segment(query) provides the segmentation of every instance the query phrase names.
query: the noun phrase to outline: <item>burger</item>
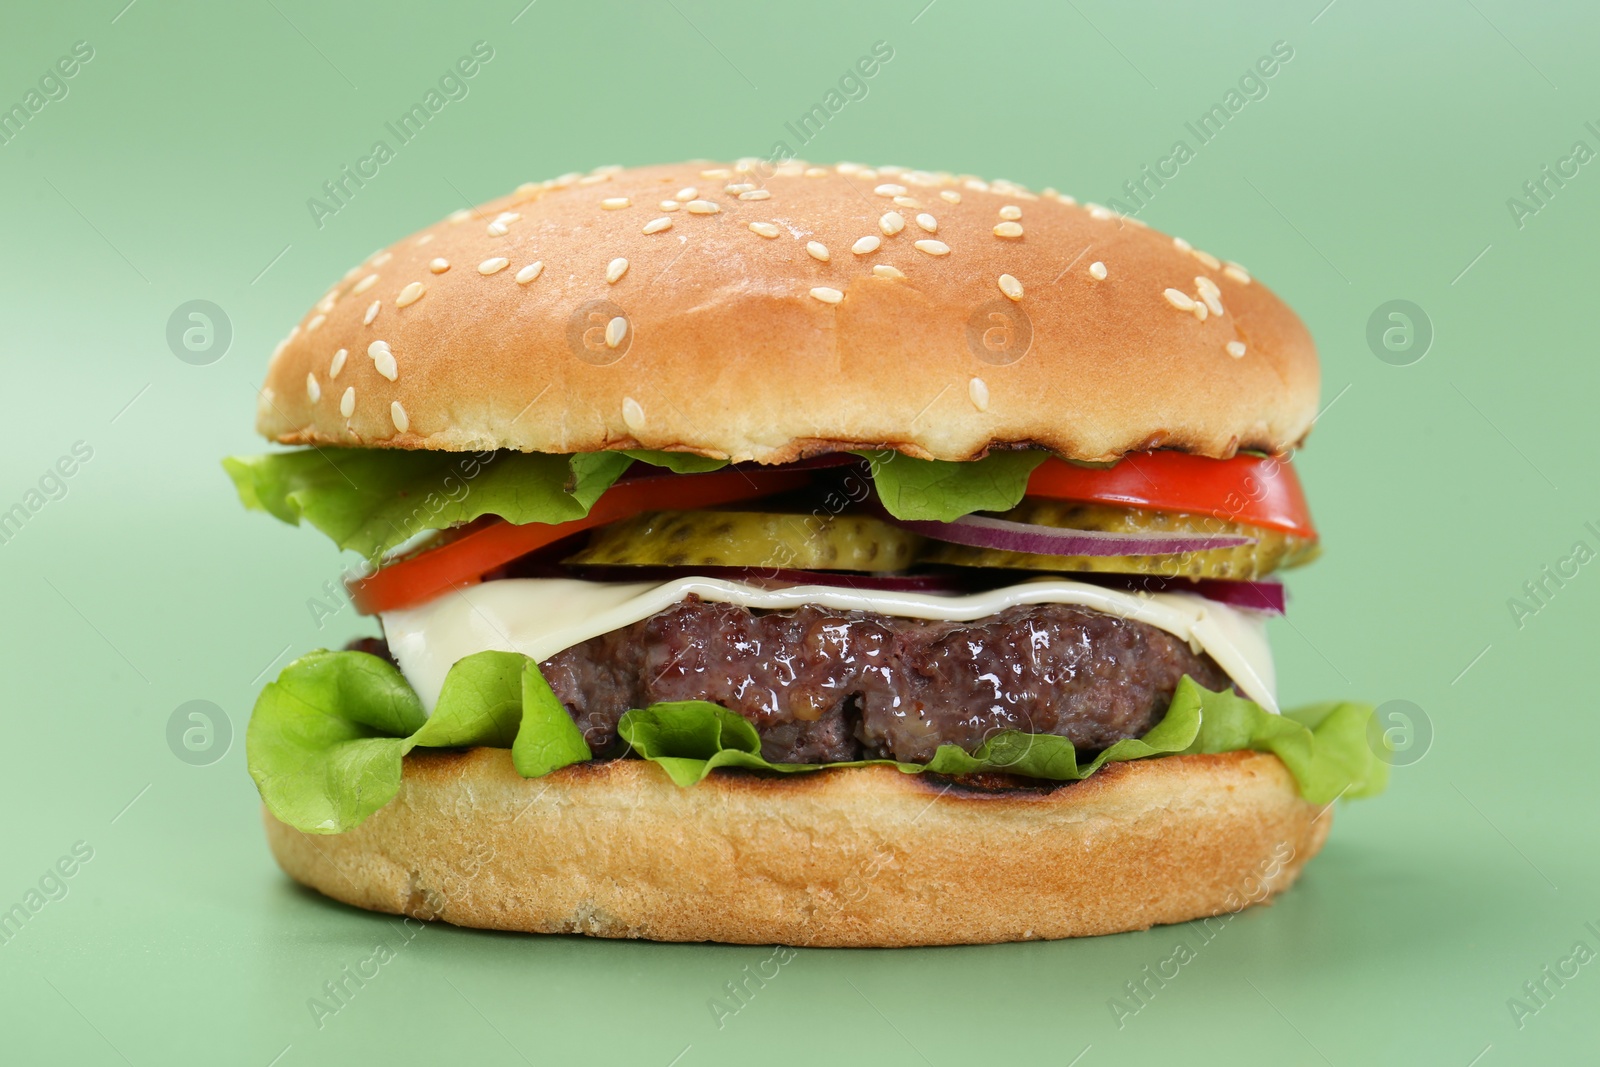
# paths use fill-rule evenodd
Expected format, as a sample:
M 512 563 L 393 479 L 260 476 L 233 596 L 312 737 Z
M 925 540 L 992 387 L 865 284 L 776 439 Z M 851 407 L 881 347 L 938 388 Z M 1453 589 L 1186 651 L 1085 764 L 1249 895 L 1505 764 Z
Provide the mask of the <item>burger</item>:
M 1326 838 L 1333 801 L 1379 792 L 1386 767 L 1364 704 L 1279 708 L 1265 622 L 1286 607 L 1275 571 L 1311 560 L 1319 542 L 1290 458 L 1315 421 L 1319 377 L 1315 349 L 1299 318 L 1243 268 L 1104 208 L 1012 183 L 893 167 L 749 161 L 601 169 L 540 182 L 447 218 L 373 255 L 327 291 L 272 355 L 257 409 L 257 430 L 284 449 L 224 461 L 244 505 L 324 533 L 360 559 L 344 570 L 350 603 L 382 625 L 379 635 L 299 657 L 259 694 L 246 736 L 272 854 L 292 879 L 358 907 L 482 928 L 680 941 L 856 946 L 980 943 L 1104 934 L 1235 911 L 1286 890 Z

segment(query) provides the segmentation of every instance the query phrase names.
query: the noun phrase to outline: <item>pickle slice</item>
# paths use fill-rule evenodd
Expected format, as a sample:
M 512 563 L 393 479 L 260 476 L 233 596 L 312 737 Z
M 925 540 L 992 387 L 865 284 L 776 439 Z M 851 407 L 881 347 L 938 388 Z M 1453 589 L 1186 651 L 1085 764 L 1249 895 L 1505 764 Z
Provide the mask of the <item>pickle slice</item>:
M 571 564 L 622 565 L 763 567 L 807 570 L 896 571 L 915 563 L 922 537 L 869 516 L 694 510 L 647 512 L 597 529 L 584 549 L 564 561 Z
M 1019 522 L 1063 528 L 1128 533 L 1167 532 L 1178 534 L 1239 534 L 1257 538 L 1256 544 L 1183 553 L 1148 556 L 1057 556 L 986 549 L 927 540 L 918 561 L 965 566 L 1060 572 L 1087 571 L 1199 578 L 1258 579 L 1277 569 L 1307 563 L 1319 552 L 1315 542 L 1282 532 L 1216 519 L 1208 516 L 1036 499 L 1027 499 L 1001 517 Z

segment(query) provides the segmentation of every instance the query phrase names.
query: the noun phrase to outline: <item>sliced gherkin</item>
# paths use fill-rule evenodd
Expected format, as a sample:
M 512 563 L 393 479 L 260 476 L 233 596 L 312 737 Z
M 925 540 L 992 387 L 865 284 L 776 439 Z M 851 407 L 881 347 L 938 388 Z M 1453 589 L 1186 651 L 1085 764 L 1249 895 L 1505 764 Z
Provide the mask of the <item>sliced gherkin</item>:
M 915 562 L 922 537 L 870 516 L 696 510 L 647 512 L 597 529 L 584 549 L 565 561 L 571 564 L 597 565 L 716 566 L 816 570 L 889 571 L 902 570 Z
M 1319 552 L 1315 542 L 1278 531 L 1191 514 L 1157 512 L 1140 509 L 1086 504 L 1031 498 L 1001 516 L 1014 521 L 1054 527 L 1124 533 L 1239 534 L 1257 538 L 1256 544 L 1175 554 L 1148 556 L 1055 556 L 978 548 L 927 540 L 918 561 L 965 566 L 1060 572 L 1088 571 L 1199 578 L 1258 579 L 1279 568 L 1307 563 Z

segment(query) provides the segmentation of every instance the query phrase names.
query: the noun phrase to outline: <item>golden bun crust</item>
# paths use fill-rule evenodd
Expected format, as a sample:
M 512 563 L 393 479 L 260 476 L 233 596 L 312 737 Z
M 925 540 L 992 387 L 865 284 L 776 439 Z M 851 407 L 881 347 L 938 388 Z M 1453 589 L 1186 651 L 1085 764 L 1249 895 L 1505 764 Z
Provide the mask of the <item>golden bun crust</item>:
M 600 171 L 531 185 L 409 236 L 355 268 L 318 303 L 273 356 L 258 407 L 258 430 L 281 443 L 461 450 L 498 448 L 559 453 L 642 447 L 772 463 L 851 446 L 894 448 L 920 458 L 971 460 L 993 447 L 1040 446 L 1076 460 L 1107 460 L 1136 449 L 1169 448 L 1226 458 L 1242 447 L 1276 452 L 1299 443 L 1314 421 L 1319 381 L 1314 343 L 1295 313 L 1242 270 L 1113 212 L 1003 183 L 892 168 L 701 162 Z
M 1250 752 L 1114 763 L 1083 782 L 1048 788 L 989 792 L 875 765 L 774 778 L 721 771 L 695 787 L 680 789 L 653 763 L 633 759 L 571 766 L 539 780 L 518 777 L 507 750 L 482 748 L 459 752 L 414 751 L 407 759 L 397 799 L 350 833 L 310 836 L 265 816 L 271 850 L 287 874 L 332 898 L 369 909 L 481 928 L 662 940 L 870 947 L 983 943 L 1105 934 L 1235 911 L 1285 890 L 1321 846 L 1331 822 L 1328 811 L 1303 801 L 1277 756 Z

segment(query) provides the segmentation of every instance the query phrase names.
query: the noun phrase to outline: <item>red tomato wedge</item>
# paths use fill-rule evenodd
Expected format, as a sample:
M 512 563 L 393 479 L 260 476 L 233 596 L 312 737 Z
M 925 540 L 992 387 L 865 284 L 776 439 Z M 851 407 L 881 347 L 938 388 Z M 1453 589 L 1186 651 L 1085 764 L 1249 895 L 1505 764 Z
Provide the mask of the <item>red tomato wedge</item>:
M 1313 541 L 1317 537 L 1299 480 L 1287 458 L 1240 455 L 1224 460 L 1166 451 L 1126 455 L 1110 468 L 1098 469 L 1073 465 L 1052 456 L 1033 471 L 1026 493 L 1033 497 L 1145 508 L 1153 511 L 1193 513 L 1285 532 Z
M 757 471 L 740 468 L 700 474 L 666 474 L 620 480 L 601 496 L 584 518 L 557 524 L 534 523 L 518 525 L 496 520 L 446 543 L 383 568 L 370 576 L 348 584 L 358 611 L 371 614 L 417 605 L 451 589 L 477 583 L 484 573 L 573 534 L 648 510 L 701 508 L 747 500 L 802 487 L 813 478 L 808 470 Z

